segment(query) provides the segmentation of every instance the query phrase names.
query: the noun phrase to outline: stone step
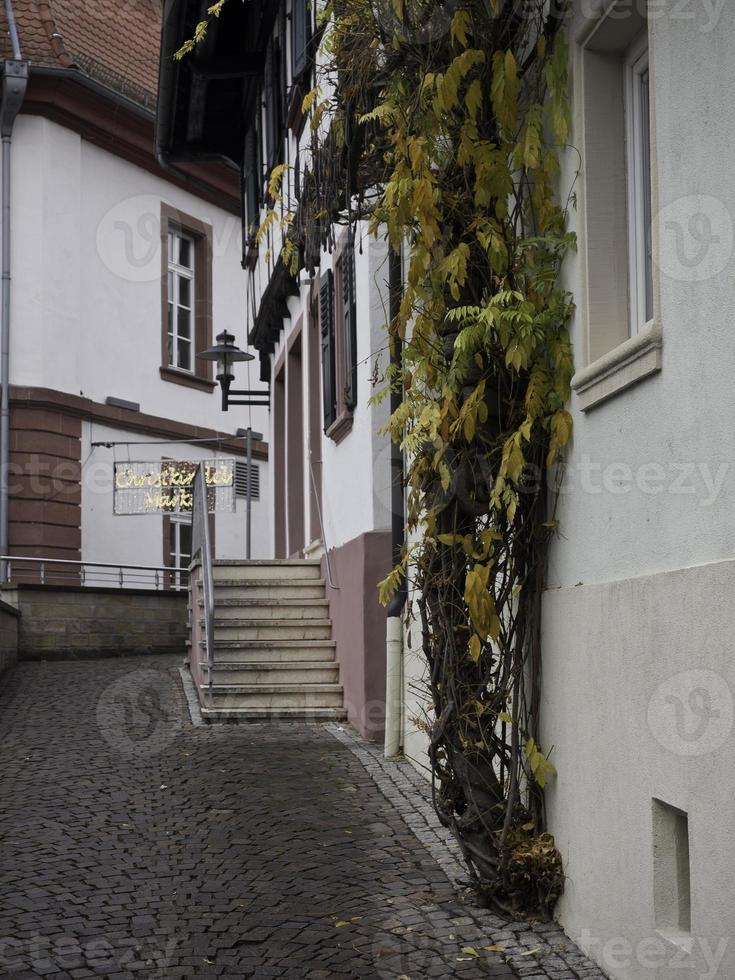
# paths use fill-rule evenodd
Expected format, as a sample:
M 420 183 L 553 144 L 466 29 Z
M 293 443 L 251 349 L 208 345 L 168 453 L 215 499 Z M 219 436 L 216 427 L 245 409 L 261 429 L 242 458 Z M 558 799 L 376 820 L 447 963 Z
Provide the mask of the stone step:
M 315 722 L 344 721 L 347 717 L 347 711 L 341 707 L 287 707 L 277 708 L 247 707 L 235 708 L 211 707 L 205 703 L 201 707 L 201 714 L 204 720 L 212 722 L 221 722 L 242 723 L 274 720 Z
M 236 663 L 237 664 L 269 663 L 278 664 L 312 662 L 334 662 L 336 658 L 334 646 L 324 648 L 324 643 L 310 647 L 306 646 L 307 640 L 290 646 L 281 643 L 277 648 L 265 649 L 263 643 L 255 643 L 242 649 L 244 640 L 235 645 L 216 644 L 214 654 L 215 665 Z M 199 649 L 200 659 L 207 660 L 203 642 Z
M 331 621 L 327 619 L 300 620 L 296 619 L 251 619 L 241 620 L 216 618 L 215 623 L 215 645 L 221 640 L 308 640 L 331 639 Z M 204 629 L 204 619 L 199 623 Z
M 302 661 L 280 662 L 261 661 L 252 663 L 216 662 L 213 669 L 213 686 L 224 685 L 301 685 L 322 684 L 333 685 L 339 683 L 339 667 L 335 661 Z M 208 680 L 208 668 L 205 661 L 201 665 L 203 676 Z
M 244 579 L 217 579 L 214 584 L 215 600 L 218 604 L 225 599 L 323 599 L 325 583 L 324 578 L 264 579 L 245 580 Z M 202 588 L 201 582 L 199 588 L 200 596 Z
M 213 684 L 211 688 L 206 683 L 201 685 L 202 694 L 207 704 L 225 708 L 246 708 L 250 707 L 271 709 L 292 708 L 341 708 L 343 701 L 343 690 L 341 685 L 335 683 L 317 684 Z
M 214 561 L 213 566 L 213 577 L 215 582 L 234 580 L 238 582 L 277 579 L 281 581 L 316 580 L 321 578 L 321 566 L 319 560 L 299 560 L 247 561 Z
M 276 619 L 285 620 L 324 619 L 328 618 L 329 602 L 323 598 L 252 598 L 248 595 L 245 599 L 238 596 L 231 598 L 221 598 L 218 591 L 215 602 L 217 620 L 234 619 L 238 620 L 257 619 Z M 198 605 L 201 610 L 204 606 L 203 599 L 199 599 Z

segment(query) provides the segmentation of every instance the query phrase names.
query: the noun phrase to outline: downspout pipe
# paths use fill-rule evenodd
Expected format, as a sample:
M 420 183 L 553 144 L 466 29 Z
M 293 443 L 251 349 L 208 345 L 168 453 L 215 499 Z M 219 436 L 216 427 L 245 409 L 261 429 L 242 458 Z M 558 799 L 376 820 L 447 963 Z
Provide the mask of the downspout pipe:
M 0 297 L 0 547 L 0 556 L 9 554 L 9 474 L 10 452 L 10 420 L 9 399 L 10 365 L 11 231 L 11 150 L 13 127 L 24 98 L 28 82 L 29 66 L 22 58 L 17 29 L 11 0 L 4 0 L 5 12 L 14 58 L 5 60 L 2 67 L 0 107 L 0 135 L 2 143 L 2 173 L 0 193 L 0 206 L 2 222 L 0 253 L 1 280 Z M 0 583 L 8 580 L 7 563 L 3 561 L 0 565 Z
M 386 708 L 384 754 L 388 758 L 398 755 L 402 750 L 403 658 L 403 612 L 407 597 L 407 586 L 404 579 L 387 608 L 386 633 Z M 399 444 L 391 442 L 391 471 L 392 557 L 394 567 L 401 561 L 405 544 L 404 463 L 403 452 Z M 389 256 L 389 315 L 392 323 L 399 313 L 403 286 L 402 255 L 391 250 Z M 390 411 L 392 415 L 402 402 L 402 387 L 394 375 L 390 395 Z M 402 361 L 402 342 L 399 337 L 394 337 L 391 348 L 390 360 L 393 369 L 400 368 Z

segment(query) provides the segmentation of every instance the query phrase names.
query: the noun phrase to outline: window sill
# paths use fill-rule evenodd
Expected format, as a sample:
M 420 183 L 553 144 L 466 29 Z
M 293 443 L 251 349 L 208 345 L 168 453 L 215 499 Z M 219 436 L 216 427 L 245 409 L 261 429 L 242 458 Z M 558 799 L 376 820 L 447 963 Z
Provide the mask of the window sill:
M 217 387 L 216 382 L 168 367 L 160 367 L 160 377 L 164 380 L 210 393 Z
M 345 409 L 324 433 L 337 444 L 339 444 L 349 433 L 352 429 L 353 425 L 353 415 Z
M 581 409 L 586 412 L 649 376 L 660 371 L 662 364 L 662 331 L 660 323 L 654 323 L 647 331 L 629 339 L 575 374 L 571 384 L 578 397 Z

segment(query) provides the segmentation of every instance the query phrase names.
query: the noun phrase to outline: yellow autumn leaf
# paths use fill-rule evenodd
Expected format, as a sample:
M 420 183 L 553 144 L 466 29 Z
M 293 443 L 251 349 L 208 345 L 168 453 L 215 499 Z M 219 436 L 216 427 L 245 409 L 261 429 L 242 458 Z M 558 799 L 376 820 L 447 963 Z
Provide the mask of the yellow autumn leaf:
M 470 639 L 468 646 L 469 654 L 471 659 L 475 664 L 479 661 L 481 654 L 481 642 L 477 634 L 474 634 Z

